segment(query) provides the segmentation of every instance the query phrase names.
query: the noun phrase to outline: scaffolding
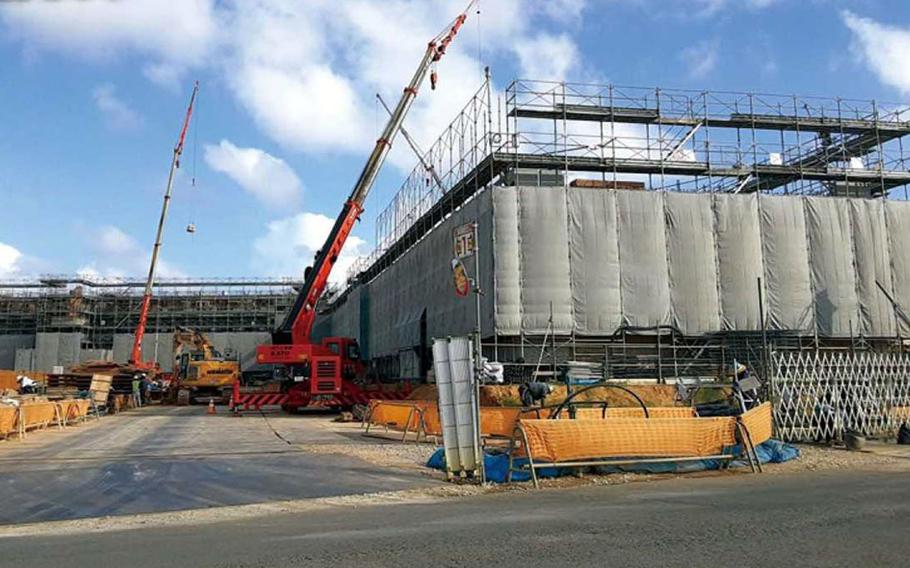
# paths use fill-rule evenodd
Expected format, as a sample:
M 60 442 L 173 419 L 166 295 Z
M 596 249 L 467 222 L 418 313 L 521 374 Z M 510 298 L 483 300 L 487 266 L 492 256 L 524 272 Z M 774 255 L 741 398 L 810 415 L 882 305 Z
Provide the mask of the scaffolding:
M 648 190 L 865 197 L 888 197 L 910 183 L 904 139 L 910 132 L 910 106 L 864 100 L 751 93 L 694 91 L 595 84 L 516 80 L 502 93 L 494 94 L 489 77 L 426 153 L 424 163 L 415 167 L 391 202 L 376 218 L 375 249 L 349 268 L 348 281 L 369 281 L 482 188 L 492 185 L 570 185 L 593 179 L 605 187 L 638 186 Z
M 75 276 L 47 276 L 32 280 L 0 282 L 0 335 L 30 335 L 41 332 L 77 332 L 82 334 L 82 349 L 112 349 L 115 335 L 132 333 L 137 326 L 144 282 L 137 280 L 98 280 Z M 189 327 L 202 332 L 271 332 L 291 304 L 301 283 L 291 279 L 227 278 L 203 279 L 161 279 L 157 281 L 148 327 L 151 333 L 169 333 L 178 327 Z

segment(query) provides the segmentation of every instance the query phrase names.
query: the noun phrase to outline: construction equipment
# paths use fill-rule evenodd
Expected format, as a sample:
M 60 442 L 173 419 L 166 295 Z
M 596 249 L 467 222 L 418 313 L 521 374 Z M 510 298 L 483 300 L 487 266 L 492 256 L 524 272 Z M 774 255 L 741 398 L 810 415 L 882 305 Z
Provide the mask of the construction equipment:
M 188 130 L 194 106 L 199 89 L 198 80 L 194 86 L 181 131 L 174 149 L 162 207 L 151 257 L 147 280 L 140 308 L 139 319 L 135 332 L 133 345 L 128 363 L 138 368 L 150 370 L 156 368 L 156 362 L 142 362 L 142 344 L 149 313 L 159 252 L 161 247 L 163 231 L 167 217 L 176 170 L 180 167 L 180 158 L 183 151 L 185 138 Z
M 214 348 L 208 338 L 198 331 L 181 327 L 174 331 L 174 387 L 176 391 L 176 399 L 178 406 L 196 402 L 229 403 L 232 395 L 234 383 L 240 379 L 240 366 L 239 361 L 228 358 Z
M 133 344 L 127 364 L 116 363 L 107 361 L 89 361 L 69 368 L 65 373 L 51 375 L 54 381 L 90 381 L 94 375 L 104 375 L 112 377 L 113 392 L 124 393 L 131 392 L 131 383 L 136 373 L 159 374 L 160 370 L 156 361 L 142 361 L 142 344 L 148 319 L 158 258 L 162 242 L 163 231 L 169 208 L 175 174 L 180 165 L 180 159 L 199 89 L 198 80 L 194 86 L 176 146 L 175 145 L 162 208 L 151 257 L 148 275 L 140 308 L 138 324 L 135 330 Z
M 313 266 L 307 269 L 304 282 L 294 304 L 281 325 L 273 332 L 272 343 L 257 347 L 257 363 L 276 365 L 276 372 L 284 384 L 285 398 L 280 400 L 285 409 L 293 411 L 318 400 L 323 406 L 341 407 L 371 399 L 400 397 L 400 393 L 382 389 L 366 390 L 354 380 L 363 377 L 364 367 L 355 338 L 329 337 L 315 344 L 311 336 L 318 303 L 325 290 L 331 272 L 355 223 L 364 209 L 364 202 L 413 103 L 427 75 L 431 73 L 431 87 L 435 89 L 438 79 L 434 66 L 441 59 L 467 19 L 467 14 L 478 0 L 472 0 L 450 25 L 428 43 L 425 53 L 410 82 L 402 94 L 322 248 L 317 252 Z M 238 382 L 233 404 L 248 404 L 255 394 L 241 395 Z

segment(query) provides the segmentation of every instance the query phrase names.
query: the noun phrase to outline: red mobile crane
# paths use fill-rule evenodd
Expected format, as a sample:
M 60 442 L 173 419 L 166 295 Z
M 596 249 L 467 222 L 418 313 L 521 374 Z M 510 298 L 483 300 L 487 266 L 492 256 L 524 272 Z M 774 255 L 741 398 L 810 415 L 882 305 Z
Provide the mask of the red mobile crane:
M 363 204 L 411 107 L 424 80 L 430 74 L 431 88 L 436 89 L 437 78 L 434 66 L 445 54 L 477 0 L 472 0 L 450 25 L 428 43 L 426 51 L 411 80 L 399 100 L 322 248 L 317 252 L 313 266 L 306 272 L 305 279 L 293 306 L 282 323 L 272 334 L 272 343 L 257 347 L 257 363 L 275 365 L 284 370 L 286 390 L 279 394 L 242 394 L 239 383 L 235 384 L 232 406 L 258 407 L 264 404 L 280 404 L 291 411 L 317 401 L 325 406 L 344 407 L 376 398 L 397 398 L 401 393 L 387 391 L 365 390 L 354 382 L 366 370 L 354 338 L 329 337 L 316 344 L 311 338 L 317 305 L 324 292 L 331 272 L 352 229 L 364 209 Z
M 143 362 L 142 357 L 142 343 L 148 318 L 158 257 L 162 242 L 163 231 L 169 208 L 173 183 L 176 171 L 180 165 L 180 158 L 183 151 L 185 138 L 188 130 L 195 102 L 199 89 L 198 80 L 194 86 L 181 131 L 176 145 L 173 151 L 173 156 L 168 179 L 151 258 L 147 280 L 141 304 L 138 324 L 135 332 L 134 341 L 129 360 L 129 364 L 139 369 L 150 370 L 157 368 L 157 362 Z

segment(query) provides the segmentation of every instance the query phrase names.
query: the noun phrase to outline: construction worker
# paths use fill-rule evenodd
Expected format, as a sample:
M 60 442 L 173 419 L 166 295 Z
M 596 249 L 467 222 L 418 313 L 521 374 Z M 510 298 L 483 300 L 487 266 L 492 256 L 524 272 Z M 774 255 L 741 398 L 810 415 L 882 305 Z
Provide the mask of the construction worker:
M 18 390 L 19 394 L 33 394 L 37 393 L 37 389 L 38 383 L 30 378 L 24 375 L 18 375 L 17 378 Z
M 141 385 L 142 403 L 148 405 L 151 399 L 151 394 L 153 386 L 153 381 L 145 374 L 143 374 L 141 380 Z
M 132 395 L 134 406 L 139 409 L 142 405 L 142 374 L 136 373 L 133 378 L 132 383 Z
M 553 386 L 547 383 L 535 382 L 530 382 L 519 386 L 519 396 L 524 407 L 532 407 L 539 402 L 542 407 L 546 397 L 553 392 Z

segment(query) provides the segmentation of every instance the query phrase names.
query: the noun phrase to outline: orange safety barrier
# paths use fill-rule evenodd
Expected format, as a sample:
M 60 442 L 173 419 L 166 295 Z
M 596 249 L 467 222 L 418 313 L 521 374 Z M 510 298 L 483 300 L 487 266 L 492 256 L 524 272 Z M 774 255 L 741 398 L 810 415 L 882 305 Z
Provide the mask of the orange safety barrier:
M 725 417 L 717 418 L 685 418 L 681 419 L 665 418 L 617 418 L 609 420 L 522 420 L 520 426 L 527 440 L 526 452 L 530 452 L 534 459 L 550 462 L 568 462 L 613 457 L 694 457 L 720 454 L 725 447 L 735 445 L 735 421 Z
M 8 437 L 9 435 L 18 432 L 17 427 L 18 409 L 15 407 L 3 405 L 5 406 L 0 406 L 0 437 Z
M 758 445 L 768 440 L 772 437 L 772 408 L 770 402 L 765 402 L 743 414 L 740 418 L 742 424 L 749 436 L 751 445 Z
M 64 400 L 57 403 L 59 405 L 61 418 L 65 424 L 77 421 L 83 420 L 87 417 L 91 404 L 90 400 L 82 399 Z
M 23 403 L 19 409 L 19 427 L 20 433 L 32 428 L 39 427 L 45 427 L 51 423 L 56 421 L 60 426 L 59 415 L 59 409 L 56 403 L 50 402 L 39 402 L 37 403 Z

